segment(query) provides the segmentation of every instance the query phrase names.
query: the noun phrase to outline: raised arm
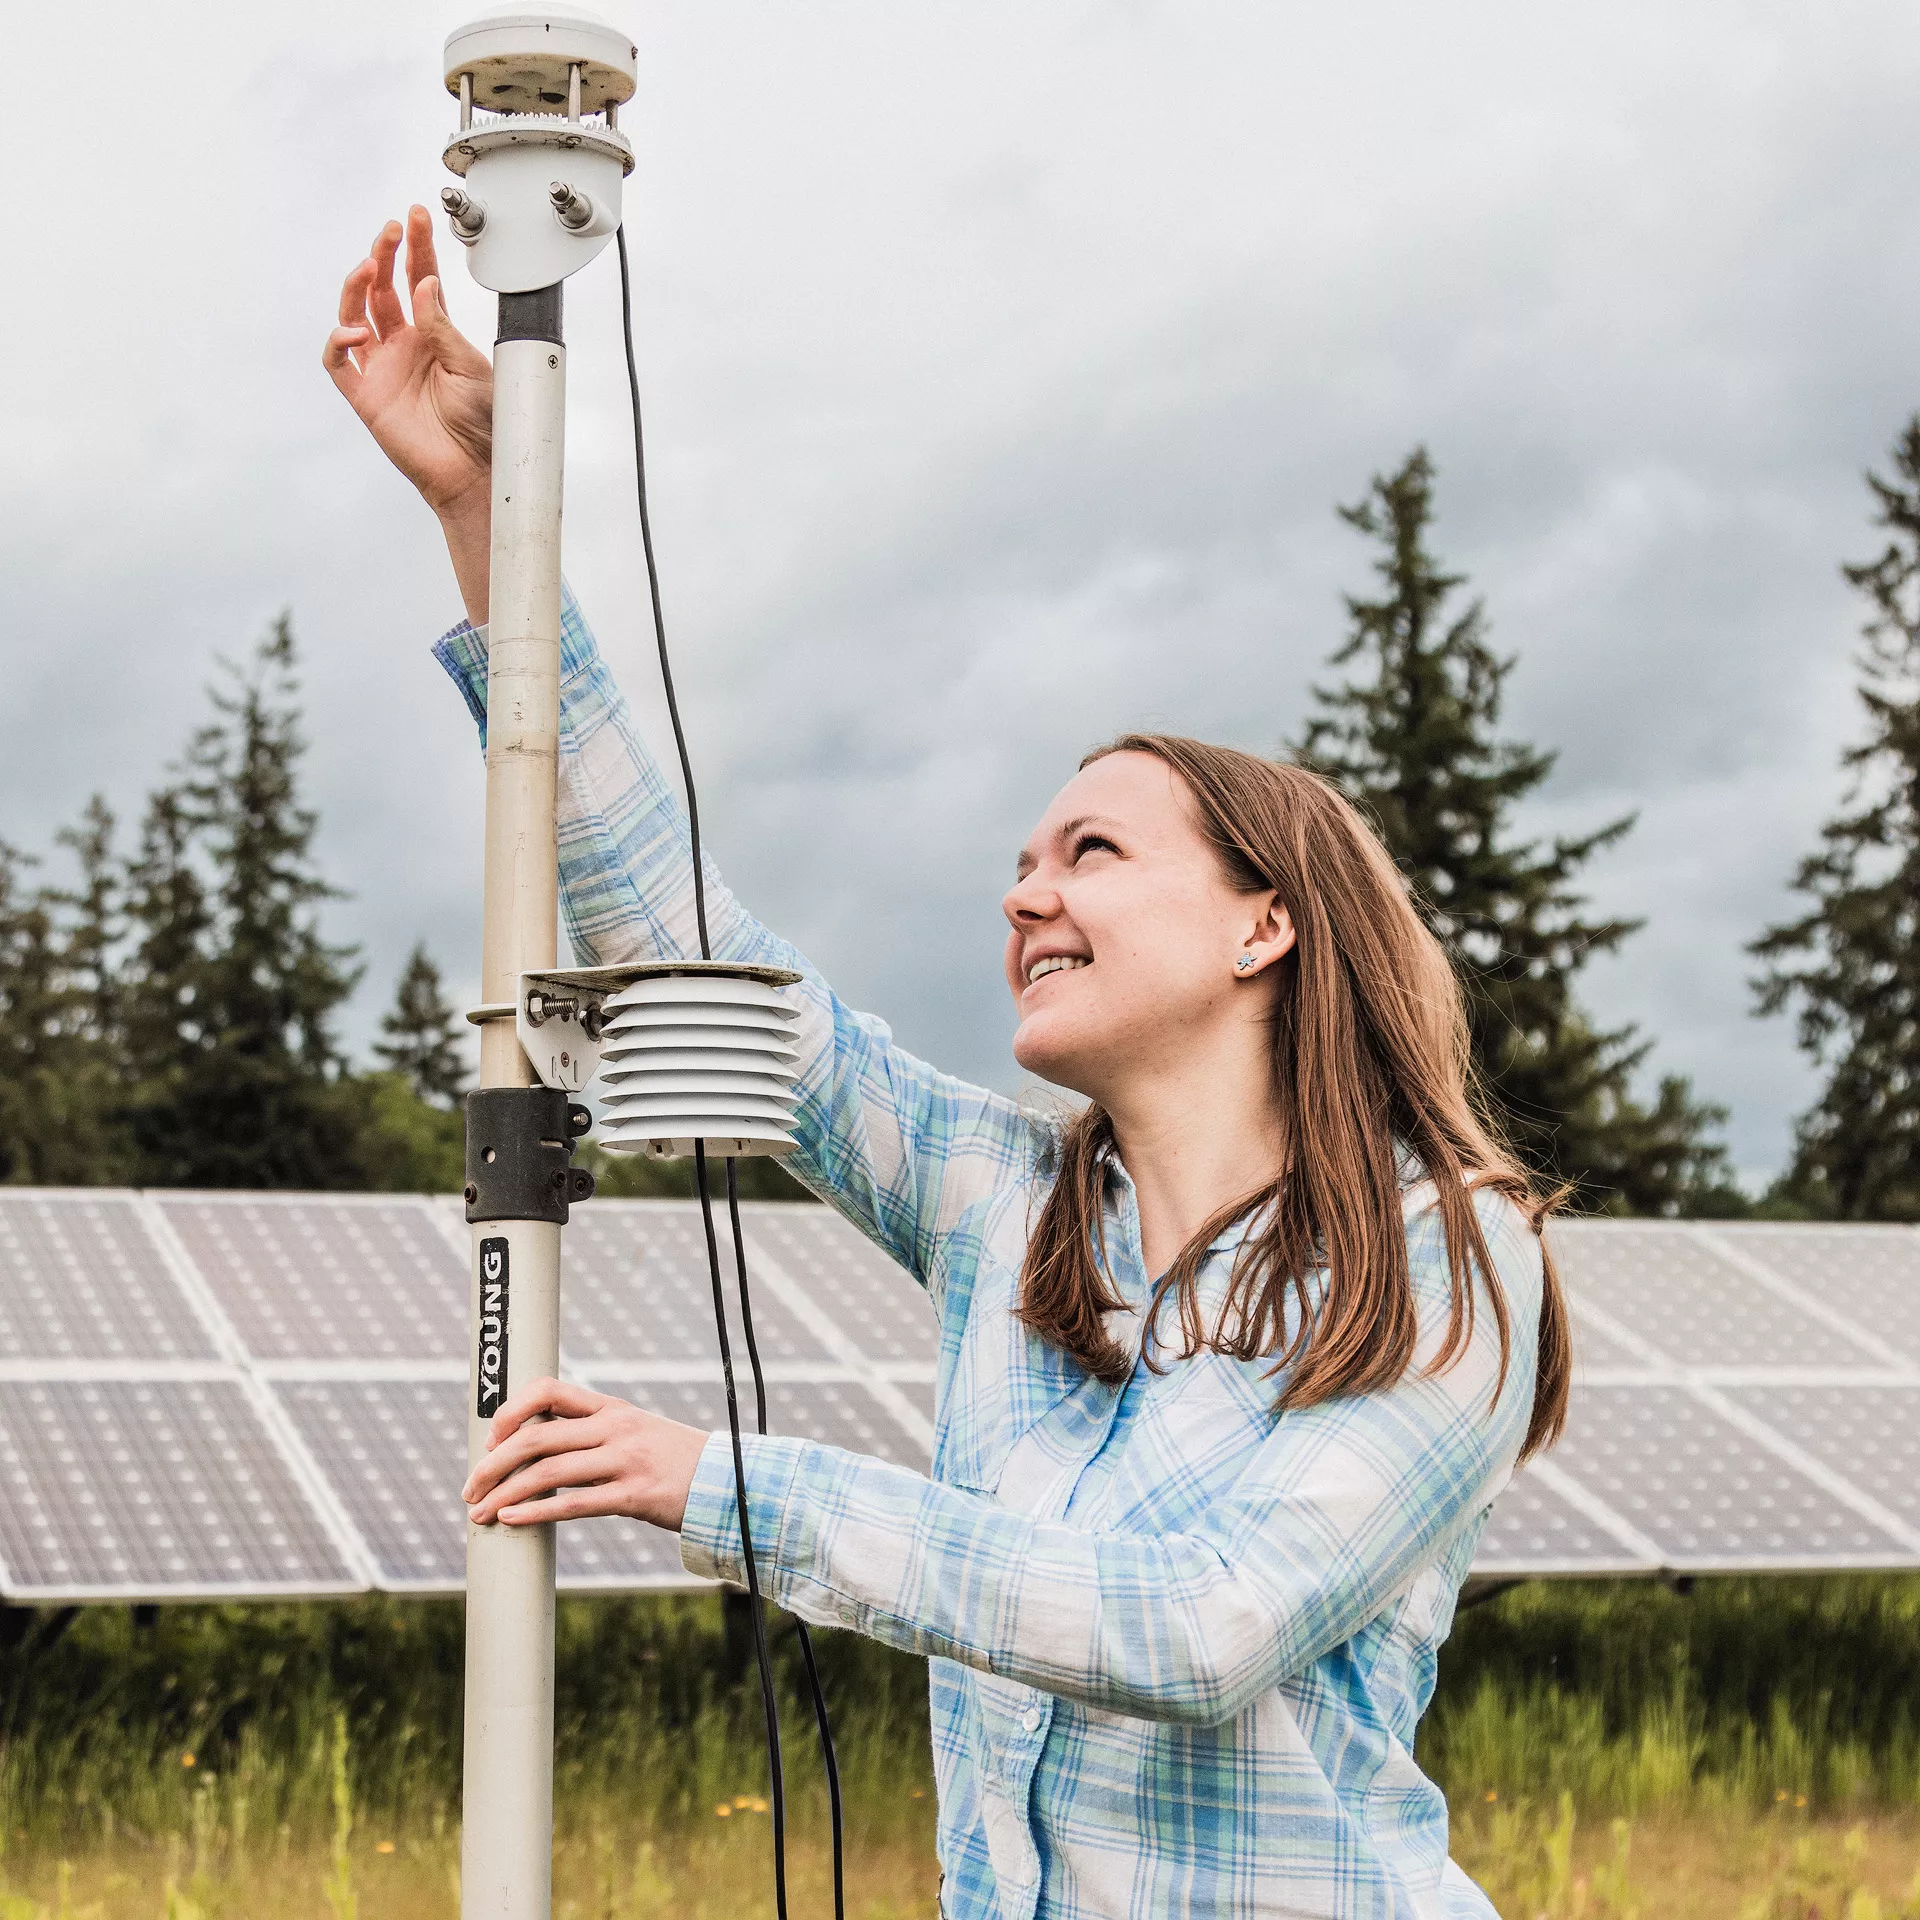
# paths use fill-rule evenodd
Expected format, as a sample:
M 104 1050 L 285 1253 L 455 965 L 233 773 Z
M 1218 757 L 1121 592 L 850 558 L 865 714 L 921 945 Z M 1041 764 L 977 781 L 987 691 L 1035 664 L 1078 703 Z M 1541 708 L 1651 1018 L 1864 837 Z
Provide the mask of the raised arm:
M 1409 1231 L 1423 1331 L 1415 1366 L 1397 1386 L 1283 1414 L 1235 1484 L 1187 1531 L 1168 1533 L 1099 1530 L 1017 1512 L 992 1495 L 966 1491 L 817 1443 L 751 1437 L 744 1443 L 752 1530 L 762 1582 L 779 1603 L 813 1622 L 848 1625 L 908 1650 L 945 1657 L 1106 1711 L 1203 1725 L 1223 1721 L 1377 1619 L 1427 1568 L 1450 1558 L 1505 1481 L 1527 1427 L 1534 1385 L 1532 1358 L 1540 1295 L 1540 1245 L 1515 1207 L 1488 1196 L 1478 1205 L 1512 1318 L 1512 1357 L 1498 1402 L 1491 1405 L 1499 1358 L 1494 1318 L 1483 1302 L 1468 1351 L 1442 1375 L 1421 1377 L 1447 1326 L 1446 1268 L 1437 1215 L 1427 1214 Z M 682 1520 L 683 1558 L 690 1570 L 741 1581 L 730 1451 L 707 1443 Z M 1233 1366 L 1217 1356 L 1188 1365 Z M 1168 1458 L 1170 1475 L 1192 1463 Z
M 1028 1127 L 1011 1102 L 937 1072 L 894 1046 L 885 1024 L 847 1009 L 800 956 L 741 909 L 709 863 L 705 886 L 715 958 L 791 966 L 803 972 L 798 1172 L 925 1282 L 938 1285 L 943 1241 L 1023 1165 Z M 416 206 L 404 226 L 390 222 L 346 281 L 323 359 L 330 376 L 393 463 L 412 481 L 440 520 L 468 616 L 436 649 L 484 727 L 491 434 L 491 366 L 453 326 L 441 302 L 430 219 Z M 562 733 L 558 819 L 563 907 L 576 953 L 587 964 L 696 955 L 687 818 L 645 745 L 571 597 L 563 612 Z M 394 283 L 403 237 L 411 314 Z
M 800 971 L 798 1148 L 793 1170 L 925 1282 L 938 1285 L 942 1242 L 1025 1166 L 1030 1126 L 1011 1101 L 935 1070 L 897 1046 L 884 1022 L 849 1009 L 796 949 L 771 933 L 740 905 L 709 858 L 703 865 L 712 951 L 716 958 Z M 630 711 L 570 593 L 563 606 L 558 826 L 563 910 L 576 955 L 584 965 L 692 957 L 698 953 L 689 829 L 684 811 L 632 722 Z M 485 632 L 462 622 L 435 649 L 484 730 L 486 673 Z

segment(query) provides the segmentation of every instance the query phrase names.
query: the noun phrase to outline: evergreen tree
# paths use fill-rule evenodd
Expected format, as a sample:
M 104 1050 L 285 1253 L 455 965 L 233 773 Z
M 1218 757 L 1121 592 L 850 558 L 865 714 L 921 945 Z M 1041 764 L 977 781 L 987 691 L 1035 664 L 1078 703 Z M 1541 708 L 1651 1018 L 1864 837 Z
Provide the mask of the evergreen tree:
M 49 1181 L 48 1152 L 55 1127 L 66 1003 L 53 916 L 46 891 L 26 884 L 31 857 L 0 841 L 0 1176 L 13 1183 Z
M 311 860 L 316 817 L 298 798 L 300 736 L 295 648 L 289 620 L 281 616 L 244 669 L 227 667 L 227 685 L 212 694 L 217 717 L 193 739 L 182 782 L 153 797 L 129 891 L 137 946 L 127 997 L 130 1045 L 139 1079 L 132 1119 L 149 1183 L 246 1187 L 325 1187 L 359 1184 L 365 1173 L 358 1148 L 359 1104 L 333 1036 L 331 1021 L 358 981 L 351 950 L 328 945 L 319 934 L 316 909 L 335 894 Z
M 117 879 L 112 850 L 113 818 L 96 796 L 78 828 L 62 830 L 58 840 L 79 856 L 80 890 L 25 884 L 30 858 L 0 843 L 0 1179 L 38 1184 L 77 1185 L 125 1179 L 130 1171 L 129 1144 L 113 1113 L 123 1077 L 114 1010 Z
M 1760 1012 L 1772 1015 L 1797 1002 L 1797 1043 L 1828 1070 L 1828 1084 L 1796 1129 L 1796 1152 L 1778 1197 L 1810 1213 L 1854 1220 L 1920 1220 L 1920 416 L 1915 416 L 1893 447 L 1893 478 L 1867 475 L 1887 541 L 1878 559 L 1842 569 L 1869 606 L 1859 694 L 1867 715 L 1866 738 L 1843 756 L 1853 781 L 1843 811 L 1823 828 L 1820 848 L 1801 861 L 1793 885 L 1814 903 L 1802 918 L 1771 927 L 1750 949 L 1769 965 L 1755 983 Z
M 385 1039 L 375 1044 L 374 1053 L 387 1069 L 403 1076 L 418 1097 L 442 1108 L 455 1107 L 465 1090 L 467 1076 L 462 1035 L 453 1010 L 445 997 L 441 976 L 422 942 L 415 944 L 399 980 L 394 1005 L 380 1023 Z
M 1366 497 L 1339 516 L 1378 545 L 1379 597 L 1346 597 L 1351 630 L 1331 664 L 1361 666 L 1358 678 L 1313 691 L 1319 706 L 1296 750 L 1367 809 L 1409 882 L 1414 904 L 1455 961 L 1467 991 L 1473 1059 L 1491 1117 L 1524 1159 L 1549 1181 L 1567 1183 L 1578 1205 L 1647 1214 L 1737 1210 L 1722 1148 L 1706 1137 L 1725 1113 L 1694 1101 L 1685 1080 L 1668 1076 L 1651 1108 L 1633 1098 L 1631 1080 L 1651 1048 L 1631 1027 L 1601 1032 L 1583 1015 L 1573 995 L 1574 976 L 1590 956 L 1616 949 L 1639 922 L 1589 917 L 1577 879 L 1589 859 L 1631 830 L 1631 816 L 1545 846 L 1512 838 L 1511 810 L 1547 778 L 1556 755 L 1497 736 L 1504 684 L 1514 662 L 1492 650 L 1482 601 L 1457 599 L 1465 576 L 1445 571 L 1425 544 L 1433 515 L 1434 466 L 1424 449 L 1416 449 L 1395 474 L 1376 476 Z

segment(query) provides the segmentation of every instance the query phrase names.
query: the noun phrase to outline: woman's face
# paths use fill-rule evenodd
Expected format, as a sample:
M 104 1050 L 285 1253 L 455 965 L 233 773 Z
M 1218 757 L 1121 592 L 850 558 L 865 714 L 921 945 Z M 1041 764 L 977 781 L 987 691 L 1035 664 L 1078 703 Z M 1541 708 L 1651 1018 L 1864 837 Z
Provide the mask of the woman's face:
M 1023 1069 L 1092 1098 L 1110 1102 L 1120 1077 L 1148 1074 L 1208 1051 L 1217 1029 L 1243 1024 L 1264 1031 L 1274 982 L 1267 970 L 1294 943 L 1291 922 L 1273 894 L 1236 892 L 1194 818 L 1185 785 L 1171 766 L 1150 753 L 1109 753 L 1080 771 L 1057 796 L 1019 856 L 1019 878 L 1002 903 L 1010 927 L 1005 956 L 1007 980 L 1021 1018 L 1013 1053 Z

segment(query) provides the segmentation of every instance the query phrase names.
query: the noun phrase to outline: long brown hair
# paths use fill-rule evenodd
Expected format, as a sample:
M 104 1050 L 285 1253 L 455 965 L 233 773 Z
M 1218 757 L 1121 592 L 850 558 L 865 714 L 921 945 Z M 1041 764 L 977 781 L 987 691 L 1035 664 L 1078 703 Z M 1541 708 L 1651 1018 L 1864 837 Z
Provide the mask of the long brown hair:
M 1402 1210 L 1400 1153 L 1410 1152 L 1436 1187 L 1450 1271 L 1450 1324 L 1430 1370 L 1438 1373 L 1464 1352 L 1475 1325 L 1475 1268 L 1484 1276 L 1501 1343 L 1497 1399 L 1510 1363 L 1510 1316 L 1468 1185 L 1511 1196 L 1538 1232 L 1558 1196 L 1542 1196 L 1476 1106 L 1462 990 L 1446 954 L 1410 904 L 1404 879 L 1360 813 L 1328 782 L 1306 768 L 1176 736 L 1128 733 L 1086 757 L 1133 751 L 1157 756 L 1183 779 L 1203 831 L 1236 889 L 1275 892 L 1292 917 L 1297 944 L 1283 960 L 1272 1040 L 1273 1081 L 1282 1139 L 1281 1163 L 1271 1184 L 1230 1203 L 1198 1231 L 1157 1284 L 1146 1320 L 1150 1333 L 1169 1297 L 1177 1303 L 1185 1358 L 1207 1346 L 1234 1357 L 1293 1364 L 1278 1401 L 1281 1410 L 1393 1385 L 1411 1366 L 1418 1332 Z M 1051 1149 L 1054 1179 L 1031 1235 L 1022 1275 L 1021 1322 L 1112 1385 L 1129 1377 L 1134 1356 L 1106 1330 L 1100 1315 L 1124 1307 L 1102 1272 L 1102 1201 L 1114 1140 L 1110 1119 L 1096 1103 L 1066 1125 Z M 1552 1259 L 1545 1249 L 1534 1404 L 1520 1458 L 1553 1443 L 1565 1422 L 1571 1360 L 1568 1313 Z M 1204 1326 L 1196 1281 L 1211 1241 L 1241 1218 L 1250 1220 L 1215 1326 Z M 1293 1335 L 1285 1334 L 1289 1293 L 1300 1308 Z

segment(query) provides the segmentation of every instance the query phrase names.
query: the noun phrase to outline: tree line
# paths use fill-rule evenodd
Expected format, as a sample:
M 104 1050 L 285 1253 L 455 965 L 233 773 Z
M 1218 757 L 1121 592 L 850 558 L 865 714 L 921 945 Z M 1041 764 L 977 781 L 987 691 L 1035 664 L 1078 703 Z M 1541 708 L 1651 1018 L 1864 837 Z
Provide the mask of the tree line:
M 1616 951 L 1641 923 L 1596 915 L 1581 885 L 1584 868 L 1633 829 L 1632 815 L 1542 843 L 1518 831 L 1516 811 L 1552 774 L 1554 752 L 1501 734 L 1502 699 L 1516 657 L 1495 651 L 1484 603 L 1432 552 L 1436 468 L 1421 447 L 1339 516 L 1373 544 L 1374 591 L 1346 597 L 1347 631 L 1291 752 L 1339 784 L 1368 814 L 1401 868 L 1417 908 L 1452 957 L 1467 993 L 1475 1084 L 1488 1115 L 1529 1166 L 1583 1210 L 1633 1214 L 1920 1220 L 1920 415 L 1894 444 L 1890 477 L 1868 475 L 1881 554 L 1842 571 L 1866 602 L 1862 739 L 1847 753 L 1848 799 L 1793 876 L 1805 911 L 1755 937 L 1755 1013 L 1794 1015 L 1798 1045 L 1823 1069 L 1822 1095 L 1797 1124 L 1792 1162 L 1758 1203 L 1737 1187 L 1719 1131 L 1728 1115 L 1673 1073 L 1638 1091 L 1655 1044 L 1632 1025 L 1603 1029 L 1581 1007 L 1577 977 L 1591 956 Z M 283 615 L 243 663 L 223 663 L 207 717 L 145 807 L 129 847 L 100 796 L 56 839 L 74 878 L 51 883 L 32 856 L 0 840 L 0 1179 L 11 1183 L 447 1191 L 460 1186 L 465 1047 L 436 966 L 422 944 L 408 956 L 368 1066 L 349 1061 L 335 1025 L 364 974 L 357 951 L 324 938 L 320 912 L 338 893 L 315 863 L 316 815 L 301 797 L 297 646 Z M 605 1191 L 682 1192 L 684 1169 L 595 1155 Z M 748 1163 L 749 1191 L 795 1191 L 772 1163 Z

